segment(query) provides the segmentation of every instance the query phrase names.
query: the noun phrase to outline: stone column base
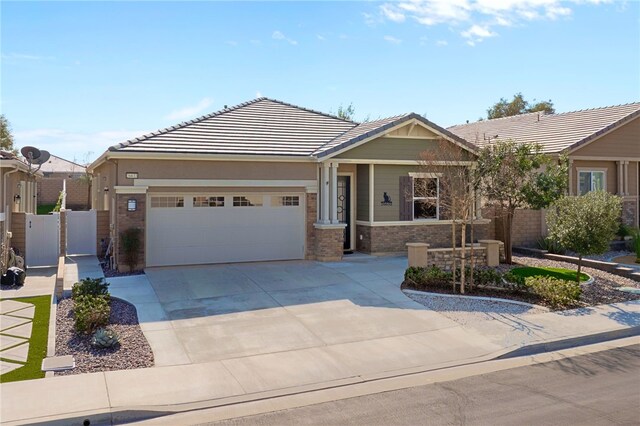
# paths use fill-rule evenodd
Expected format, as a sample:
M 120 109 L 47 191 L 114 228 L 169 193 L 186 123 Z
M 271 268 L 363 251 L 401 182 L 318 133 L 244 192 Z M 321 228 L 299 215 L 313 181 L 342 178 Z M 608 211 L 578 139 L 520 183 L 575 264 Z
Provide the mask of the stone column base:
M 315 230 L 314 252 L 316 261 L 338 261 L 342 260 L 344 243 L 344 229 L 347 224 L 314 224 Z

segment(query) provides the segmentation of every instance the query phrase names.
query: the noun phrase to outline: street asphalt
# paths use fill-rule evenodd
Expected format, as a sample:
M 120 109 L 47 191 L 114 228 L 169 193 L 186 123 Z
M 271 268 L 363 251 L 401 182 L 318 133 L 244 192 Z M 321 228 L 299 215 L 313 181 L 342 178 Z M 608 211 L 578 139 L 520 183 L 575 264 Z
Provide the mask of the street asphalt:
M 254 416 L 234 419 L 208 424 L 215 425 L 448 425 L 579 425 L 640 425 L 640 344 L 570 358 L 465 378 L 458 380 L 387 392 Z

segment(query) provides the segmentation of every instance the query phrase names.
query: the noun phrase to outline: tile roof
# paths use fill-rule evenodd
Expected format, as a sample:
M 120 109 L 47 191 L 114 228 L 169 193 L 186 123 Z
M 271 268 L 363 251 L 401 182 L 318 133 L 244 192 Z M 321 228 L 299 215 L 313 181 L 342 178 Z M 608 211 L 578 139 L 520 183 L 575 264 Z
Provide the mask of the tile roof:
M 281 155 L 292 156 L 308 156 L 320 147 L 347 131 L 357 126 L 357 123 L 330 115 L 267 98 L 257 99 L 186 122 L 139 137 L 111 147 L 110 151 L 132 152 L 226 154 Z
M 449 127 L 447 130 L 472 143 L 481 146 L 498 139 L 503 140 L 511 139 L 521 143 L 539 143 L 547 153 L 557 153 L 573 149 L 635 118 L 640 116 L 640 102 L 634 103 L 555 114 L 531 113 L 510 117 L 481 121 Z
M 86 167 L 76 163 L 51 154 L 50 159 L 45 163 L 41 166 L 40 171 L 48 173 L 85 173 Z

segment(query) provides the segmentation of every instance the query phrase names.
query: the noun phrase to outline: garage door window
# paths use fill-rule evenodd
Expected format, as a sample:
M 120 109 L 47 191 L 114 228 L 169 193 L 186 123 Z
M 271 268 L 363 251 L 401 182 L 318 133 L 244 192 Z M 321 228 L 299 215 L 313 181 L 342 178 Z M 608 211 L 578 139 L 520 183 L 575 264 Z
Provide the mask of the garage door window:
M 225 204 L 223 196 L 197 196 L 193 198 L 193 207 L 224 207 Z
M 272 196 L 271 199 L 271 203 L 273 207 L 288 206 L 299 206 L 299 196 Z
M 263 206 L 263 196 L 233 196 L 233 207 L 250 206 Z
M 184 197 L 172 196 L 167 196 L 163 197 L 151 197 L 151 208 L 167 208 L 184 207 Z

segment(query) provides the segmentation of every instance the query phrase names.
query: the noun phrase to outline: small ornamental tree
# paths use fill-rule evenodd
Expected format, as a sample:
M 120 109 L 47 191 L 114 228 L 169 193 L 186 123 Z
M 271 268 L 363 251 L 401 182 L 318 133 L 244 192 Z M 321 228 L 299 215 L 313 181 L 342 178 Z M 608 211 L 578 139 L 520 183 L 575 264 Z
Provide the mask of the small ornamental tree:
M 482 195 L 496 210 L 496 216 L 502 218 L 506 263 L 512 263 L 512 223 L 516 210 L 522 208 L 541 209 L 547 207 L 566 192 L 568 176 L 568 163 L 563 156 L 556 162 L 542 152 L 540 145 L 534 144 L 521 144 L 508 140 L 498 140 L 481 148 L 479 154 L 477 162 L 477 172 L 479 177 L 479 188 Z
M 562 247 L 578 254 L 578 266 L 576 279 L 579 280 L 581 269 L 582 258 L 587 255 L 602 254 L 608 250 L 610 242 L 614 237 L 618 229 L 622 206 L 621 198 L 603 191 L 594 191 L 581 196 L 565 196 L 556 201 L 548 212 L 547 217 L 547 223 L 550 237 L 559 243 Z

